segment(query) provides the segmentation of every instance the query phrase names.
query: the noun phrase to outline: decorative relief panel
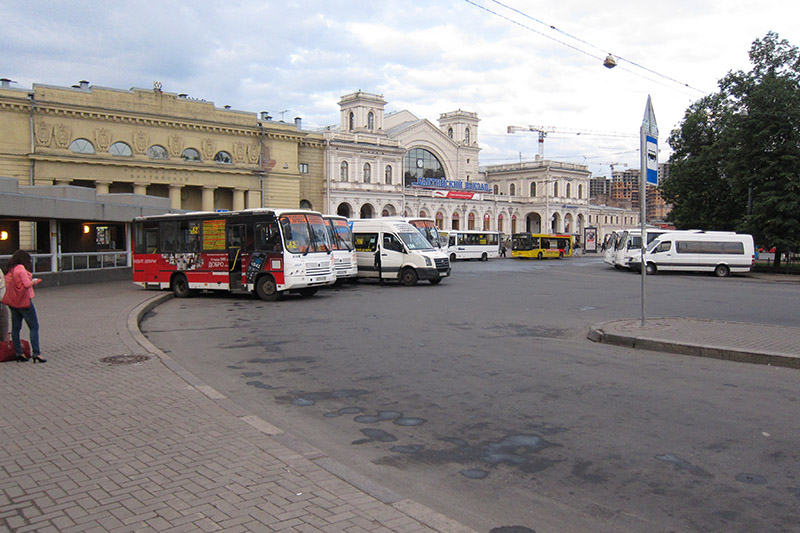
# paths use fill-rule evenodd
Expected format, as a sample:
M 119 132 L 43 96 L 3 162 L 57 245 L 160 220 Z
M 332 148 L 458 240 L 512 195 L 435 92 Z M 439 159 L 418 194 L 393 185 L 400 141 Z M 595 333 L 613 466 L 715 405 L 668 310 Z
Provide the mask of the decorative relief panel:
M 137 131 L 133 133 L 133 149 L 136 154 L 145 154 L 149 145 L 149 136 L 146 132 L 142 131 Z
M 50 146 L 52 139 L 53 130 L 53 126 L 47 123 L 43 122 L 37 122 L 35 128 L 35 135 L 36 141 L 38 146 Z
M 181 156 L 183 149 L 184 142 L 182 137 L 178 134 L 174 134 L 169 136 L 168 141 L 169 148 L 171 156 L 177 157 Z
M 55 127 L 55 143 L 57 147 L 63 148 L 67 148 L 72 140 L 72 134 L 71 127 L 64 124 L 60 124 Z
M 95 143 L 98 150 L 103 152 L 107 151 L 111 144 L 111 140 L 112 138 L 110 130 L 103 128 L 99 128 L 95 130 Z
M 216 146 L 214 140 L 209 138 L 201 140 L 201 148 L 204 158 L 208 160 L 212 159 L 216 153 Z
M 259 159 L 259 146 L 256 144 L 249 144 L 247 147 L 247 159 L 250 164 L 254 164 L 258 163 Z
M 247 145 L 243 142 L 236 142 L 233 147 L 233 151 L 234 159 L 237 163 L 242 163 L 246 162 L 247 158 Z

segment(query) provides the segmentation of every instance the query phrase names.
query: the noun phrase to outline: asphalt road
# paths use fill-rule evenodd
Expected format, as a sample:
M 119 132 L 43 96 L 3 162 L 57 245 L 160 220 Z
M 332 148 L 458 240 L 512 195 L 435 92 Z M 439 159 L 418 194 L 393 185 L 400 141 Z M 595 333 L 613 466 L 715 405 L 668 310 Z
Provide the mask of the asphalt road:
M 364 282 L 272 304 L 240 296 L 209 294 L 164 303 L 146 317 L 141 328 L 149 339 L 205 382 L 268 421 L 305 440 L 336 459 L 403 495 L 444 513 L 480 531 L 788 531 L 800 529 L 800 426 L 797 422 L 800 371 L 643 351 L 592 343 L 584 338 L 591 323 L 641 316 L 640 276 L 613 270 L 598 259 L 578 257 L 560 261 L 503 260 L 455 263 L 452 277 L 435 287 L 423 282 L 413 288 Z M 800 315 L 800 284 L 768 282 L 747 277 L 719 279 L 702 275 L 661 275 L 647 277 L 647 316 L 681 316 L 797 326 Z

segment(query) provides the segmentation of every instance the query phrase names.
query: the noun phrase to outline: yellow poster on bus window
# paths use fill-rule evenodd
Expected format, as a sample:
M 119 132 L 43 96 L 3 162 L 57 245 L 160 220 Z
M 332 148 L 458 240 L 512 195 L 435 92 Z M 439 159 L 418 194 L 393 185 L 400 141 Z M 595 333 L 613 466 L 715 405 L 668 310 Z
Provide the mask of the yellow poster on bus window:
M 202 245 L 202 249 L 206 251 L 215 250 L 225 250 L 225 220 L 207 220 L 203 222 Z

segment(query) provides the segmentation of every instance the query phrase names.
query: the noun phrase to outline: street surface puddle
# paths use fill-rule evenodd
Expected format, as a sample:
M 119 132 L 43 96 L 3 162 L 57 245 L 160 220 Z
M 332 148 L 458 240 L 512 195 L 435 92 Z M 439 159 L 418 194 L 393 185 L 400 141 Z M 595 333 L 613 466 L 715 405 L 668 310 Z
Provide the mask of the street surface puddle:
M 766 479 L 763 477 L 755 474 L 749 473 L 741 473 L 736 475 L 735 479 L 740 482 L 749 484 L 760 485 L 766 484 Z
M 383 442 L 394 442 L 398 439 L 393 435 L 383 430 L 372 428 L 366 428 L 359 431 L 368 438 L 355 441 L 351 444 L 358 445 L 374 441 Z
M 321 401 L 337 399 L 348 399 L 357 398 L 370 392 L 362 389 L 344 389 L 340 390 L 316 392 L 306 391 L 290 391 L 288 396 L 275 397 L 280 401 L 287 401 L 296 406 L 307 406 L 314 405 L 317 401 Z
M 246 385 L 255 387 L 256 388 L 260 389 L 271 390 L 275 388 L 271 386 L 260 381 L 247 381 Z
M 359 414 L 364 410 L 359 407 L 346 407 L 338 410 L 334 412 L 326 412 L 323 416 L 327 418 L 335 418 L 344 415 Z

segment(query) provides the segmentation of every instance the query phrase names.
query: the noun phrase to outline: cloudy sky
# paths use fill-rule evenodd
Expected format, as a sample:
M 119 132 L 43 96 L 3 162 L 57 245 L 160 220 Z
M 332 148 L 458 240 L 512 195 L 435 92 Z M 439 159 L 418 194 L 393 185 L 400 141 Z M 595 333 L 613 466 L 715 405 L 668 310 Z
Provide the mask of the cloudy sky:
M 384 95 L 388 112 L 405 109 L 436 124 L 440 113 L 460 109 L 480 114 L 481 165 L 534 159 L 538 150 L 536 132 L 506 133 L 508 125 L 542 125 L 563 130 L 548 135 L 544 148 L 545 158 L 589 165 L 593 174 L 608 174 L 611 162 L 638 168 L 638 135 L 647 99 L 651 95 L 660 132 L 661 160 L 668 158 L 667 137 L 692 102 L 717 89 L 717 81 L 730 70 L 749 69 L 748 53 L 751 43 L 771 30 L 800 47 L 800 4 L 794 0 L 669 0 L 658 2 L 619 0 L 613 2 L 514 0 L 263 0 L 195 1 L 141 0 L 134 2 L 3 0 L 0 4 L 0 76 L 16 81 L 15 87 L 30 88 L 34 83 L 67 86 L 87 79 L 92 85 L 122 89 L 151 88 L 157 79 L 165 90 L 252 112 L 267 111 L 276 119 L 302 117 L 305 130 L 339 123 L 339 97 L 358 90 Z M 618 67 L 607 70 L 601 62 L 609 52 L 618 57 Z M 632 137 L 611 137 L 597 132 L 627 133 Z M 585 131 L 580 137 L 566 132 Z

